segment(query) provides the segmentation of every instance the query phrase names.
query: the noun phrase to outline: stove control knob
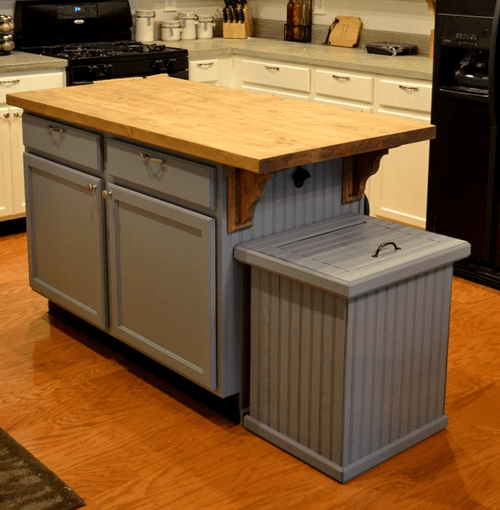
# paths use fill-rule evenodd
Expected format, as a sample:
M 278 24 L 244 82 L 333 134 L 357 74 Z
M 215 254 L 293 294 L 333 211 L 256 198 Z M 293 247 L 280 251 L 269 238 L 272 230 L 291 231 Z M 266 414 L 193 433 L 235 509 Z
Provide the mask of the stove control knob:
M 163 68 L 163 61 L 161 60 L 156 60 L 152 62 L 152 69 L 157 72 L 161 72 Z
M 95 66 L 90 66 L 89 69 L 90 73 L 93 78 L 101 78 L 103 75 L 103 71 L 99 66 L 93 65 Z
M 103 74 L 108 77 L 112 77 L 114 74 L 114 68 L 112 64 L 105 64 L 103 70 Z
M 167 59 L 165 63 L 165 67 L 166 69 L 171 71 L 174 70 L 174 65 L 175 59 Z

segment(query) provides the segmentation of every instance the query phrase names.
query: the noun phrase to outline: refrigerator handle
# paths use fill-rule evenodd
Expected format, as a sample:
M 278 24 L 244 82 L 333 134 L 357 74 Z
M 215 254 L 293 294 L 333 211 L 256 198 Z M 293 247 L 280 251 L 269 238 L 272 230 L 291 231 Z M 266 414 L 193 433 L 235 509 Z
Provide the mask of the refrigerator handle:
M 500 83 L 500 77 L 496 77 L 499 71 L 500 63 L 497 59 L 500 59 L 500 49 L 498 46 L 500 42 L 499 37 L 500 11 L 500 1 L 497 0 L 495 7 L 492 28 L 490 47 L 489 64 L 488 62 L 489 72 L 488 70 L 489 75 L 488 86 L 490 117 L 492 126 L 497 126 L 497 103 L 498 99 L 495 92 L 495 85 L 498 80 Z

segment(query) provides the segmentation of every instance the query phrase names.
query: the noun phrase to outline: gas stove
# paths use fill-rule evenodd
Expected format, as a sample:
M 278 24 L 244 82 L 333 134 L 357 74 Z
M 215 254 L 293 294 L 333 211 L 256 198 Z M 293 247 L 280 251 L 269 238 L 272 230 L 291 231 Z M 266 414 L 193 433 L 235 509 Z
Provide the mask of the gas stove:
M 188 50 L 168 47 L 160 44 L 145 44 L 131 40 L 132 17 L 128 0 L 99 0 L 95 2 L 80 4 L 63 1 L 53 5 L 43 0 L 17 0 L 15 8 L 16 30 L 15 34 L 16 46 L 18 50 L 66 59 L 68 63 L 67 72 L 67 85 L 75 85 L 89 83 L 100 80 L 166 73 L 172 77 L 188 79 Z M 47 25 L 52 30 L 46 30 Z

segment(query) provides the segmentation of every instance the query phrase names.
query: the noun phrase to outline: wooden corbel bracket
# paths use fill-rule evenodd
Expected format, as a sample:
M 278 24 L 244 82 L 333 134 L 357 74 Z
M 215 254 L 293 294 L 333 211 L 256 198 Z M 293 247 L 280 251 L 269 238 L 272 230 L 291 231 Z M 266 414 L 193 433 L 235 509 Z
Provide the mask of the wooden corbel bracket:
M 228 188 L 227 192 L 228 208 L 228 232 L 234 232 L 234 231 L 252 226 L 253 219 L 256 205 L 264 195 L 265 185 L 271 174 L 260 174 L 232 167 L 227 167 L 227 180 Z
M 342 204 L 359 200 L 363 196 L 368 178 L 376 173 L 380 166 L 381 158 L 389 152 L 388 149 L 382 149 L 377 151 L 356 155 L 344 158 L 343 167 Z

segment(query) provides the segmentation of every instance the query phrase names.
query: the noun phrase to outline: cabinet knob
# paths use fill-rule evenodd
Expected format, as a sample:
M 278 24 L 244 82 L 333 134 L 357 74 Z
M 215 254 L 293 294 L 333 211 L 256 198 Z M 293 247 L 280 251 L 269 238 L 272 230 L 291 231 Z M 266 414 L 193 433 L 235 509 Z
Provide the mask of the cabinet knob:
M 111 191 L 103 190 L 101 194 L 102 198 L 105 200 L 112 196 L 112 192 Z
M 10 113 L 5 113 L 4 116 L 4 118 L 8 118 L 6 119 L 10 118 Z
M 96 191 L 97 186 L 96 185 L 88 184 L 87 183 L 86 190 L 88 193 L 92 193 L 95 189 Z

